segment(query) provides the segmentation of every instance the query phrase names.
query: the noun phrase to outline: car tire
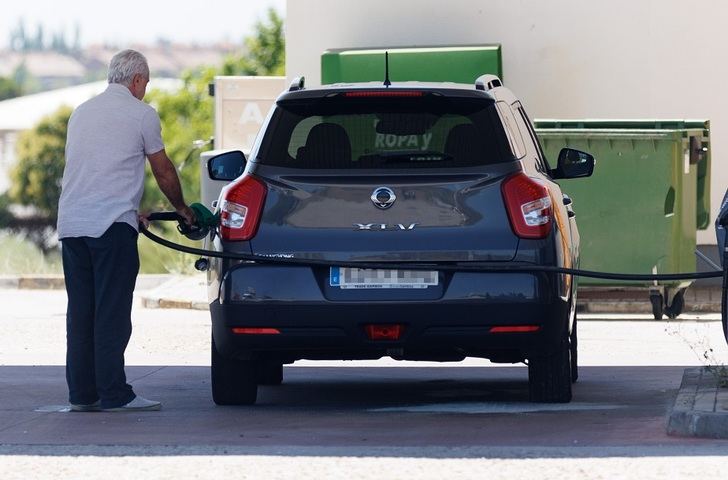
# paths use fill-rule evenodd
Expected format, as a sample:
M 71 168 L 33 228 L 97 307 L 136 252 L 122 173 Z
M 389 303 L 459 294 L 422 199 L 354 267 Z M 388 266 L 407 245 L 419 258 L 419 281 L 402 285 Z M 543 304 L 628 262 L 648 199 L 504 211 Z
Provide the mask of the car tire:
M 539 403 L 567 403 L 571 401 L 572 395 L 572 376 L 569 341 L 566 335 L 559 344 L 557 349 L 549 354 L 530 357 L 528 362 L 529 382 L 529 401 Z
M 251 405 L 255 403 L 257 398 L 257 390 L 256 371 L 254 362 L 250 360 L 237 360 L 224 357 L 218 351 L 213 337 L 211 344 L 211 383 L 213 402 L 218 405 Z
M 256 377 L 258 385 L 281 385 L 283 378 L 283 367 L 282 363 L 271 361 L 259 361 L 256 366 Z
M 578 379 L 579 374 L 578 369 L 578 346 L 577 323 L 577 319 L 575 315 L 571 333 L 569 337 L 570 366 L 571 380 L 574 384 Z

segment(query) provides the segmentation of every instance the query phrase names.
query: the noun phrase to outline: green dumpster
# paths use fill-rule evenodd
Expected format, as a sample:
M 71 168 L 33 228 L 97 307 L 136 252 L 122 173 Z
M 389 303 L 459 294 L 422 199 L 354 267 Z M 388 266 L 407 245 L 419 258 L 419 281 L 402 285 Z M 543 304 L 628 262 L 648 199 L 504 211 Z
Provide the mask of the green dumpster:
M 566 146 L 592 153 L 598 161 L 595 173 L 591 178 L 560 181 L 563 191 L 572 198 L 581 237 L 581 268 L 590 270 L 631 273 L 670 273 L 695 271 L 696 229 L 707 229 L 710 223 L 710 178 L 709 121 L 656 121 L 536 120 L 535 126 L 547 158 L 553 165 L 560 149 Z M 650 288 L 654 316 L 662 318 L 662 308 L 671 317 L 677 316 L 683 308 L 682 294 L 690 282 L 674 282 L 661 284 L 643 284 Z M 579 285 L 595 286 L 626 285 L 622 282 L 582 278 Z
M 502 78 L 501 45 L 484 45 L 476 46 L 409 48 L 353 49 L 337 49 L 325 51 L 321 58 L 321 84 L 376 81 L 385 81 L 385 51 L 389 53 L 389 72 L 391 81 L 420 81 L 472 83 L 483 74 L 495 74 Z

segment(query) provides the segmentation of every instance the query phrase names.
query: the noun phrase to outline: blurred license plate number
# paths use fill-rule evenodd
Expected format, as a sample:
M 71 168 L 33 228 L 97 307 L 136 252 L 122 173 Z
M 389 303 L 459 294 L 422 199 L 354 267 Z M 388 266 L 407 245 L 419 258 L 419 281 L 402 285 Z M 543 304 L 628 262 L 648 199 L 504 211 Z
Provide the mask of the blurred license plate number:
M 430 271 L 391 270 L 379 269 L 365 269 L 341 267 L 331 267 L 330 272 L 330 285 L 344 289 L 366 289 L 425 288 L 438 285 L 438 271 Z

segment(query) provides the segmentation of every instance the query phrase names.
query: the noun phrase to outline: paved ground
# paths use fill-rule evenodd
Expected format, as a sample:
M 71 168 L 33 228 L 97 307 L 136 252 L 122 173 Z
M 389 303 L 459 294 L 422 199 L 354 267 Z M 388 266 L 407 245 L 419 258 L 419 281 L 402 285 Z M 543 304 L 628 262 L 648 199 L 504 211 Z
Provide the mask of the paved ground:
M 82 414 L 61 412 L 66 396 L 63 370 L 65 297 L 62 291 L 0 290 L 0 386 L 0 468 L 2 480 L 14 478 L 218 478 L 233 475 L 238 478 L 555 478 L 722 478 L 728 470 L 728 441 L 666 436 L 666 415 L 675 398 L 685 367 L 703 365 L 705 352 L 714 362 L 726 361 L 728 353 L 716 315 L 694 316 L 679 322 L 653 322 L 646 316 L 583 316 L 580 330 L 581 380 L 575 385 L 574 402 L 568 405 L 540 406 L 527 403 L 526 367 L 495 367 L 477 359 L 458 364 L 399 363 L 389 360 L 373 362 L 301 362 L 286 368 L 283 386 L 261 388 L 259 406 L 241 408 L 215 407 L 209 398 L 209 317 L 203 311 L 134 308 L 134 333 L 127 357 L 129 377 L 138 393 L 164 401 L 164 410 L 142 414 Z

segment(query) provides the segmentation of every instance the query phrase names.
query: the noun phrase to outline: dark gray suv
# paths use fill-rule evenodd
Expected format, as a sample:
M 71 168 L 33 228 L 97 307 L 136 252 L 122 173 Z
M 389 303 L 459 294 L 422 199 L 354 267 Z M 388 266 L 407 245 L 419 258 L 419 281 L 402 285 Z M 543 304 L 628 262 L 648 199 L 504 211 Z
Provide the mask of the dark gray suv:
M 405 360 L 459 361 L 468 356 L 487 358 L 496 363 L 528 362 L 530 400 L 538 402 L 569 402 L 576 375 L 576 279 L 564 274 L 471 272 L 446 270 L 443 266 L 578 266 L 579 237 L 570 200 L 554 181 L 591 175 L 595 161 L 589 154 L 564 148 L 555 169 L 548 165 L 522 103 L 493 76 L 482 76 L 474 85 L 406 83 L 387 86 L 371 83 L 305 89 L 299 79 L 277 99 L 251 151 L 244 173 L 224 188 L 217 203 L 222 222 L 211 243 L 216 250 L 267 258 L 303 260 L 312 264 L 273 264 L 261 261 L 211 260 L 208 276 L 212 322 L 212 392 L 218 405 L 254 404 L 259 384 L 280 384 L 284 365 L 300 359 L 375 359 L 385 356 Z M 237 176 L 246 160 L 241 152 L 229 152 L 209 159 L 210 178 L 223 180 Z M 381 268 L 356 268 L 361 263 L 377 263 Z

